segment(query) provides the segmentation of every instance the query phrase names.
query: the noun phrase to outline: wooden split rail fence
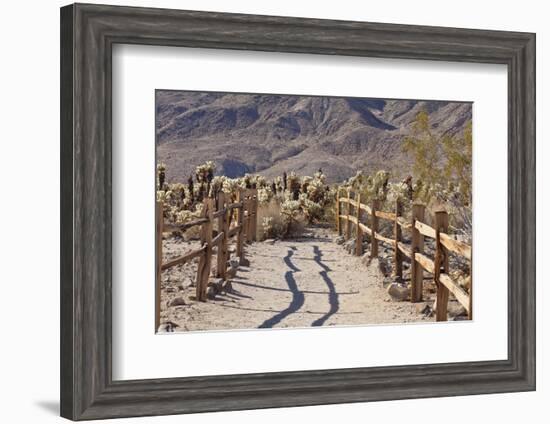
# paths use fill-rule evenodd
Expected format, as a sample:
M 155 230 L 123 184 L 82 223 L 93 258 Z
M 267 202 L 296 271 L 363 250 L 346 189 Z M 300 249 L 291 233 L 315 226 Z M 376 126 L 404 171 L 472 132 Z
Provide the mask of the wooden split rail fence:
M 448 233 L 448 214 L 445 210 L 436 211 L 434 215 L 435 229 L 425 223 L 425 206 L 417 203 L 412 205 L 412 220 L 407 220 L 402 217 L 402 203 L 397 201 L 393 212 L 381 211 L 379 200 L 373 200 L 371 206 L 361 203 L 360 193 L 356 193 L 353 199 L 348 189 L 345 196 L 340 196 L 341 189 L 337 192 L 336 211 L 336 226 L 339 236 L 343 233 L 346 240 L 351 239 L 353 225 L 355 229 L 356 235 L 355 255 L 362 255 L 363 239 L 366 234 L 370 237 L 371 247 L 370 257 L 378 257 L 378 242 L 385 243 L 393 248 L 394 275 L 402 279 L 404 257 L 411 259 L 411 289 L 410 296 L 411 302 L 420 302 L 422 298 L 424 271 L 432 274 L 436 287 L 436 300 L 434 306 L 437 321 L 446 321 L 449 293 L 453 294 L 457 300 L 466 310 L 470 319 L 472 319 L 472 284 L 470 280 L 470 294 L 463 290 L 449 275 L 449 251 L 457 254 L 469 260 L 471 270 L 471 246 L 455 239 Z M 387 220 L 393 222 L 393 238 L 386 237 L 379 233 L 379 219 Z M 426 255 L 424 249 L 424 237 L 435 239 L 435 252 L 433 260 Z M 402 229 L 412 230 L 411 245 L 402 242 Z M 365 224 L 362 217 L 365 213 L 370 219 L 370 228 Z
M 224 192 L 217 193 L 217 198 L 204 198 L 201 215 L 198 219 L 182 224 L 172 224 L 164 222 L 163 206 L 161 202 L 157 202 L 156 219 L 156 329 L 160 324 L 160 305 L 161 279 L 162 271 L 190 261 L 198 257 L 199 261 L 195 282 L 196 290 L 196 300 L 203 301 L 207 299 L 206 293 L 213 262 L 212 257 L 216 254 L 216 276 L 225 280 L 227 279 L 227 264 L 230 258 L 229 245 L 232 238 L 236 237 L 235 256 L 239 258 L 240 264 L 244 263 L 245 258 L 244 243 L 256 242 L 258 200 L 257 202 L 257 189 L 247 189 L 238 191 L 236 201 L 230 204 Z M 200 248 L 189 251 L 180 256 L 165 262 L 162 258 L 163 254 L 162 233 L 178 232 L 183 233 L 194 227 L 200 227 Z

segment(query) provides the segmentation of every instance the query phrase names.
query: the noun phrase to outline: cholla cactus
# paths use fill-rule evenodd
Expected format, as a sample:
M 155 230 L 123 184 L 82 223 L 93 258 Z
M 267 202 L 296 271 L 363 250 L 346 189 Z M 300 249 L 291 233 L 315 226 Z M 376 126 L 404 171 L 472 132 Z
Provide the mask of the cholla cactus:
M 292 171 L 289 176 L 288 174 L 286 180 L 287 184 L 287 188 L 290 193 L 293 200 L 297 200 L 299 196 L 300 188 L 300 182 L 298 176 L 294 173 L 296 172 Z
M 222 190 L 224 182 L 228 178 L 224 176 L 216 176 L 211 180 L 210 185 L 210 189 L 208 195 L 210 197 L 214 197 L 218 192 Z
M 168 190 L 172 192 L 174 202 L 175 201 L 177 205 L 177 206 L 181 206 L 186 196 L 186 186 L 180 183 L 175 183 L 173 184 L 168 185 Z
M 262 227 L 263 237 L 264 239 L 271 238 L 275 238 L 277 232 L 275 228 L 275 224 L 274 219 L 273 217 L 263 217 L 262 222 Z
M 385 200 L 387 195 L 387 188 L 390 174 L 386 171 L 380 170 L 375 175 L 373 181 L 373 192 L 375 197 L 382 200 Z
M 224 177 L 222 185 L 222 190 L 225 194 L 234 195 L 234 198 L 236 198 L 236 193 L 240 188 L 239 184 L 239 180 L 235 179 L 231 179 L 226 177 Z
M 292 224 L 296 221 L 300 211 L 300 202 L 295 200 L 287 200 L 281 204 L 281 215 L 284 227 L 283 231 L 285 235 L 289 233 L 291 228 Z
M 200 165 L 195 168 L 195 174 L 197 182 L 202 183 L 208 183 L 212 181 L 215 168 L 215 164 L 211 161 L 208 161 L 204 164 Z
M 272 201 L 280 205 L 280 218 L 283 224 L 274 224 L 273 220 L 266 222 L 266 226 L 278 226 L 270 231 L 282 231 L 286 234 L 290 231 L 290 227 L 302 217 L 311 223 L 325 218 L 325 210 L 327 205 L 334 200 L 334 190 L 330 190 L 325 183 L 325 175 L 320 171 L 311 176 L 299 176 L 294 172 L 284 174 L 284 178 L 278 177 L 272 180 L 267 180 L 264 176 L 247 174 L 240 178 L 229 178 L 225 176 L 213 176 L 215 166 L 211 160 L 195 168 L 195 178 L 189 177 L 186 184 L 176 183 L 168 184 L 163 180 L 163 190 L 157 190 L 157 198 L 164 203 L 165 215 L 169 221 L 176 223 L 183 223 L 199 215 L 202 201 L 205 196 L 213 197 L 222 190 L 232 201 L 236 200 L 238 190 L 246 188 L 256 188 L 259 203 L 268 204 Z M 163 164 L 158 170 L 165 174 L 166 168 Z M 279 222 L 279 217 L 275 215 L 275 222 Z
M 194 185 L 192 176 L 189 176 L 188 180 L 187 189 L 187 196 L 190 200 L 191 204 L 194 200 Z
M 321 203 L 325 203 L 326 205 L 328 199 L 326 199 L 327 188 L 324 182 L 324 174 L 319 176 L 316 174 L 314 178 L 310 182 L 307 187 L 307 191 L 306 191 L 308 199 L 314 202 Z
M 157 190 L 162 190 L 164 189 L 165 177 L 166 166 L 164 163 L 161 163 L 157 164 Z
M 197 217 L 201 216 L 203 208 L 203 204 L 201 203 L 200 203 L 195 206 L 195 210 L 194 215 Z
M 182 209 L 190 209 L 193 203 L 193 202 L 190 196 L 186 196 L 183 200 L 181 204 Z M 187 193 L 187 190 L 186 191 Z
M 409 187 L 405 183 L 399 182 L 401 183 L 389 183 L 387 193 L 387 201 L 393 203 L 394 203 L 398 200 L 403 203 L 409 200 Z
M 253 181 L 253 177 L 252 175 L 247 173 L 241 179 L 241 184 L 243 187 L 244 188 L 248 189 L 252 188 Z
M 255 182 L 256 188 L 264 188 L 268 186 L 266 178 L 260 175 L 254 175 L 253 178 L 253 185 Z
M 309 184 L 313 181 L 313 178 L 309 176 L 303 176 L 301 179 L 301 192 L 303 193 L 307 193 L 308 188 Z
M 357 171 L 355 176 L 351 177 L 342 184 L 343 186 L 348 188 L 357 190 L 363 187 L 367 181 L 367 177 L 364 175 L 362 171 Z
M 365 176 L 362 171 L 358 171 L 355 176 L 351 177 L 342 185 L 346 188 L 355 190 L 361 192 L 362 200 L 367 201 L 374 199 L 385 200 L 388 192 L 388 185 L 390 174 L 386 171 L 380 170 L 373 175 Z
M 310 224 L 322 218 L 323 213 L 323 209 L 321 205 L 306 198 L 302 202 L 302 209 L 307 220 Z
M 269 202 L 273 196 L 273 194 L 271 190 L 271 187 L 267 186 L 265 187 L 259 188 L 258 191 L 257 197 L 259 202 L 264 204 Z
M 179 211 L 175 211 L 174 215 L 173 216 L 173 221 L 177 224 L 183 224 L 187 222 L 192 220 L 194 216 L 193 212 L 192 212 L 188 210 L 181 210 Z
M 156 198 L 157 202 L 162 202 L 165 208 L 169 206 L 172 194 L 172 192 L 170 191 L 158 190 L 156 194 Z
M 278 176 L 274 179 L 273 183 L 274 182 L 276 188 L 276 192 L 278 193 L 283 191 L 284 190 L 284 186 L 282 178 L 279 176 Z

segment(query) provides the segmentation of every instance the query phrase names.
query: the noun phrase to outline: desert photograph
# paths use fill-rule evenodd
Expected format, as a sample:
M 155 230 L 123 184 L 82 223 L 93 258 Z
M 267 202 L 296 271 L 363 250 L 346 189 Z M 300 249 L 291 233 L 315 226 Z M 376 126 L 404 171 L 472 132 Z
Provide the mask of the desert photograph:
M 156 201 L 155 231 L 156 235 L 155 328 L 158 333 L 316 327 L 472 320 L 472 102 L 190 91 L 159 89 L 155 91 Z

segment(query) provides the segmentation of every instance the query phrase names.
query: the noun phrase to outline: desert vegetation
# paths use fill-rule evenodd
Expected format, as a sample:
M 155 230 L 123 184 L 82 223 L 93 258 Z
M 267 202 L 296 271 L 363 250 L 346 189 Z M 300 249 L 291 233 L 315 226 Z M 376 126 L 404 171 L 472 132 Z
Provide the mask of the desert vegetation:
M 430 111 L 395 101 L 387 108 L 374 103 L 383 113 L 361 114 L 369 126 L 374 121 L 379 144 L 382 132 L 391 134 L 392 146 L 399 140 L 401 164 L 391 161 L 386 164 L 379 152 L 374 150 L 374 158 L 361 154 L 352 162 L 350 146 L 367 144 L 348 137 L 343 141 L 349 165 L 335 173 L 321 158 L 326 153 L 307 146 L 309 142 L 295 141 L 303 147 L 282 154 L 267 168 L 245 163 L 248 158 L 226 159 L 227 153 L 196 160 L 198 154 L 192 155 L 195 166 L 172 170 L 179 163 L 171 153 L 163 162 L 165 150 L 175 148 L 170 139 L 163 145 L 156 171 L 156 196 L 162 215 L 160 250 L 164 258 L 157 278 L 167 305 L 160 307 L 162 322 L 184 322 L 185 329 L 236 328 L 229 324 L 217 322 L 216 304 L 231 309 L 237 304 L 248 304 L 245 315 L 235 312 L 239 319 L 252 320 L 241 329 L 255 324 L 262 328 L 278 325 L 283 318 L 287 322 L 308 320 L 302 287 L 313 295 L 323 294 L 321 283 L 328 290 L 330 310 L 311 325 L 323 325 L 324 321 L 350 323 L 344 316 L 335 317 L 341 301 L 335 282 L 351 295 L 362 291 L 364 267 L 368 267 L 368 278 L 381 278 L 383 285 L 369 287 L 369 300 L 352 296 L 349 304 L 361 310 L 358 314 L 377 314 L 364 322 L 390 322 L 385 311 L 392 310 L 396 321 L 422 320 L 434 316 L 436 293 L 441 304 L 447 305 L 448 289 L 460 317 L 471 317 L 470 253 L 472 224 L 472 127 L 466 106 L 458 105 L 461 120 L 454 120 L 447 131 L 448 120 L 444 114 L 456 106 L 431 107 Z M 393 307 L 371 303 L 409 300 L 413 303 L 427 301 L 422 308 L 407 307 L 407 317 Z M 204 296 L 189 295 L 192 300 L 216 300 L 221 302 L 204 308 L 179 295 L 188 291 L 199 293 L 204 289 Z M 418 112 L 407 123 L 406 129 L 380 123 L 376 119 L 392 119 L 397 123 L 414 110 Z M 272 303 L 284 303 L 284 291 L 293 294 L 289 305 L 268 318 Z M 219 133 L 206 126 L 188 133 L 213 140 Z M 338 158 L 339 144 L 320 140 L 318 145 Z M 317 158 L 304 167 L 295 161 L 306 151 Z M 181 314 L 183 306 L 195 314 L 208 313 L 206 321 Z M 225 115 L 212 106 L 212 125 Z M 440 307 L 437 319 L 447 320 L 447 308 Z M 321 259 L 330 251 L 330 267 Z M 263 322 L 254 324 L 258 314 L 266 317 Z M 262 307 L 257 308 L 252 299 L 262 299 Z M 344 103 L 357 112 L 358 103 Z M 250 153 L 258 154 L 257 146 L 250 144 Z M 423 271 L 434 277 L 424 283 Z M 244 266 L 247 274 L 239 277 L 237 271 Z M 212 255 L 217 256 L 216 265 L 211 268 Z M 269 137 L 289 136 L 268 132 Z M 369 310 L 363 309 L 363 302 L 370 302 Z M 176 277 L 178 290 L 170 285 Z M 284 108 L 296 107 L 291 100 Z M 232 245 L 231 237 L 236 235 L 236 244 Z M 317 310 L 316 299 L 310 310 Z M 215 103 L 228 100 L 222 96 Z M 219 146 L 232 145 L 227 140 Z M 224 316 L 234 316 L 225 309 Z M 315 280 L 317 266 L 321 270 Z M 339 268 L 342 275 L 333 274 Z M 222 128 L 225 135 L 232 132 Z M 319 108 L 322 102 L 313 102 Z M 239 131 L 248 131 L 244 125 Z
M 472 130 L 471 121 L 467 124 L 464 133 L 459 135 L 438 137 L 431 131 L 428 113 L 420 112 L 415 119 L 413 134 L 403 139 L 403 150 L 413 156 L 410 176 L 402 180 L 394 180 L 390 171 L 382 170 L 369 174 L 359 171 L 352 177 L 336 184 L 328 184 L 322 168 L 312 175 L 299 175 L 292 170 L 270 180 L 260 174 L 249 174 L 236 178 L 216 174 L 216 166 L 212 160 L 196 167 L 193 175 L 185 182 L 166 183 L 166 164 L 157 164 L 157 200 L 163 202 L 165 219 L 176 224 L 182 224 L 199 217 L 204 197 L 215 197 L 221 191 L 232 201 L 236 201 L 238 189 L 258 189 L 259 215 L 258 239 L 285 238 L 298 235 L 306 224 L 334 223 L 334 205 L 337 189 L 347 189 L 361 193 L 362 202 L 369 202 L 375 199 L 382 201 L 382 209 L 392 209 L 398 199 L 403 201 L 405 217 L 410 213 L 410 205 L 414 202 L 421 202 L 431 210 L 442 207 L 449 211 L 452 228 L 469 242 L 471 235 L 471 157 Z
M 294 171 L 268 181 L 264 176 L 247 174 L 239 178 L 231 178 L 224 176 L 214 176 L 216 166 L 210 161 L 196 167 L 194 178 L 190 176 L 186 184 L 180 183 L 167 183 L 165 179 L 166 165 L 160 163 L 157 167 L 157 201 L 163 202 L 164 218 L 168 221 L 177 224 L 183 224 L 200 216 L 203 198 L 214 197 L 221 191 L 233 201 L 237 200 L 237 191 L 243 189 L 256 189 L 259 206 L 259 239 L 282 237 L 283 238 L 298 234 L 305 224 L 328 222 L 331 218 L 336 189 L 325 184 L 325 176 L 321 170 L 310 176 L 299 176 Z

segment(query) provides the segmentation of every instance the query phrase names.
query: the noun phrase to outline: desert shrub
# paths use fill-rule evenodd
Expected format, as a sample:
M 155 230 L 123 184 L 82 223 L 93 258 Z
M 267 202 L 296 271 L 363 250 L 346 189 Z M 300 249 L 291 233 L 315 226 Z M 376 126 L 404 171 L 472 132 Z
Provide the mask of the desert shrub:
M 325 182 L 325 175 L 319 171 L 312 177 L 308 183 L 306 190 L 307 195 L 308 199 L 314 202 L 321 204 L 325 203 L 329 200 L 326 196 L 328 191 Z
M 295 230 L 295 226 L 298 224 L 298 220 L 300 215 L 300 202 L 297 200 L 285 200 L 281 205 L 281 213 L 283 228 L 282 226 L 283 232 L 282 230 L 283 236 L 288 236 L 291 232 Z
M 305 218 L 309 224 L 320 221 L 323 216 L 323 209 L 321 205 L 308 199 L 304 195 L 300 200 L 302 210 Z
M 272 239 L 281 236 L 281 227 L 276 224 L 274 217 L 269 216 L 262 219 L 262 231 L 261 240 Z
M 446 158 L 446 163 L 443 170 L 444 174 L 448 181 L 453 181 L 456 185 L 456 191 L 460 196 L 460 200 L 466 205 L 471 204 L 472 176 L 472 121 L 467 124 L 462 137 L 445 137 L 443 140 L 443 148 Z
M 257 234 L 259 240 L 263 240 L 269 238 L 279 238 L 283 236 L 283 227 L 281 215 L 281 209 L 279 201 L 276 199 L 272 199 L 267 203 L 259 204 L 257 217 L 258 221 L 261 225 L 259 229 L 260 234 Z
M 418 181 L 422 183 L 416 192 L 418 198 L 426 202 L 430 202 L 432 196 L 442 195 L 448 197 L 449 193 L 444 193 L 449 184 L 453 185 L 452 193 L 464 206 L 471 205 L 472 167 L 472 122 L 468 122 L 462 135 L 436 135 L 429 121 L 429 116 L 426 111 L 422 111 L 417 114 L 414 122 L 412 135 L 404 138 L 403 143 L 404 150 L 413 156 L 413 172 Z

